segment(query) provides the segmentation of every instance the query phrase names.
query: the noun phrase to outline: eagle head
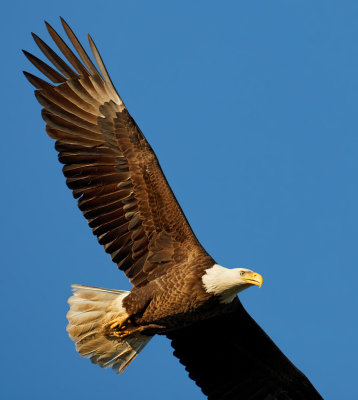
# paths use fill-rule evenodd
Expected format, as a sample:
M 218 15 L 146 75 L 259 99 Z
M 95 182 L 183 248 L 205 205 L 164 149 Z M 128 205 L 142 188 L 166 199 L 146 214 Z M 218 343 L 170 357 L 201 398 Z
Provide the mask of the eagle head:
M 232 301 L 239 292 L 253 285 L 261 287 L 263 280 L 261 275 L 249 269 L 243 268 L 235 268 L 231 269 L 223 267 L 217 264 L 215 264 L 206 270 L 202 278 L 202 282 L 205 290 L 207 292 L 220 297 L 220 301 L 224 303 L 228 303 Z

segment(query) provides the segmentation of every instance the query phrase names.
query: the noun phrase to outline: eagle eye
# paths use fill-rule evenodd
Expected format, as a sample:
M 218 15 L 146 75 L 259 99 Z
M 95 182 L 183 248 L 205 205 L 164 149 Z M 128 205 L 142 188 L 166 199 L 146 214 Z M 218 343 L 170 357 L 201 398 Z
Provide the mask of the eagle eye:
M 243 272 L 242 270 L 240 273 L 240 276 L 244 276 L 245 274 L 244 270 Z

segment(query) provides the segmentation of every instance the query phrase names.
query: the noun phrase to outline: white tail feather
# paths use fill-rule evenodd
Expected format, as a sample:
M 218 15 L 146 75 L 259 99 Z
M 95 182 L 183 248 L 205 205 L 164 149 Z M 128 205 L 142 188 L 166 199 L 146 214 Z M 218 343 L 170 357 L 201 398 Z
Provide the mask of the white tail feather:
M 105 334 L 105 328 L 108 323 L 114 319 L 125 319 L 128 315 L 122 304 L 122 300 L 130 293 L 127 291 L 122 291 L 93 287 L 78 285 L 72 285 L 73 292 L 73 296 L 69 298 L 70 310 L 67 315 L 69 323 L 67 330 L 71 338 L 76 344 L 76 348 L 80 355 L 90 358 L 92 362 L 97 364 L 104 368 L 111 367 L 119 373 L 123 371 L 145 346 L 151 338 L 150 336 L 135 333 L 123 339 L 113 338 Z

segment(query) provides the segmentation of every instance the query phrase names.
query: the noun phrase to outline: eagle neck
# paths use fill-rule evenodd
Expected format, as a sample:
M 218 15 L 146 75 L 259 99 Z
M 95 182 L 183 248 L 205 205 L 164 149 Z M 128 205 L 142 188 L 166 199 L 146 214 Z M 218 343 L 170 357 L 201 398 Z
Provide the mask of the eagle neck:
M 220 297 L 220 302 L 226 304 L 232 302 L 241 288 L 238 271 L 235 269 L 229 269 L 221 266 L 215 263 L 213 266 L 205 270 L 205 273 L 202 277 L 202 281 L 205 291 L 212 294 Z

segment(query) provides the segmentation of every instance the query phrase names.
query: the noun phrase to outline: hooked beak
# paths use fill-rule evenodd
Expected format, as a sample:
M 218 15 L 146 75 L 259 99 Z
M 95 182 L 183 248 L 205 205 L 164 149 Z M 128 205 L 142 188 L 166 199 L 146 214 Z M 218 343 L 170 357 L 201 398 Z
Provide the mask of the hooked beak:
M 252 274 L 244 278 L 247 283 L 261 287 L 263 282 L 263 278 L 260 274 L 253 272 Z

